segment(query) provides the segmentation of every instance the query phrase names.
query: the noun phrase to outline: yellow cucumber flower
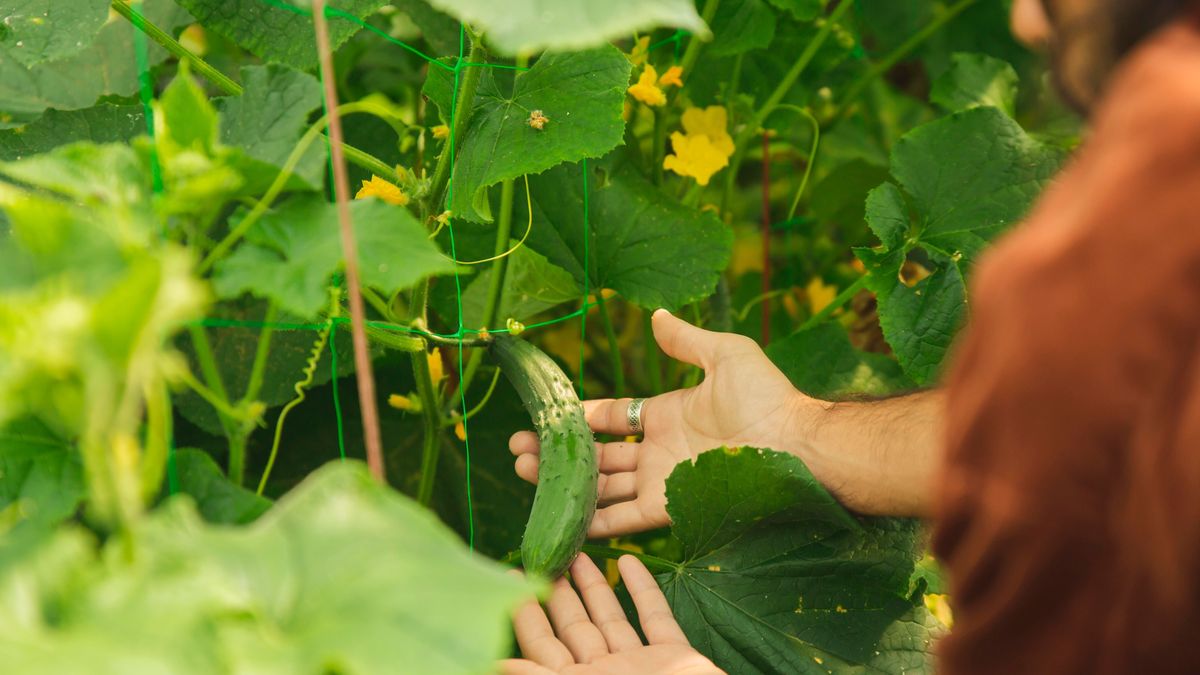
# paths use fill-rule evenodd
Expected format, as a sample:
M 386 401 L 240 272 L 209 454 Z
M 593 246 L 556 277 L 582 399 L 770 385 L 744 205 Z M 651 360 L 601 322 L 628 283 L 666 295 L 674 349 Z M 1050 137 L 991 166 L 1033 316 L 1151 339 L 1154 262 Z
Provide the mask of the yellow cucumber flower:
M 445 139 L 449 137 L 450 130 L 448 126 L 444 124 L 438 125 L 431 128 L 432 136 L 436 139 Z
M 427 355 L 427 359 L 432 382 L 435 388 L 438 386 L 444 377 L 443 363 L 440 351 L 436 346 Z
M 403 206 L 409 202 L 409 197 L 396 185 L 374 174 L 371 179 L 362 181 L 362 186 L 355 196 L 356 199 L 364 199 L 370 197 L 376 197 L 392 205 Z
M 402 411 L 417 413 L 421 412 L 422 408 L 419 398 L 414 393 L 407 396 L 399 394 L 391 394 L 388 399 L 389 406 Z
M 728 157 L 734 153 L 734 143 L 727 130 L 728 118 L 726 109 L 722 106 L 710 106 L 703 109 L 693 107 L 689 108 L 683 113 L 681 122 L 685 132 L 688 136 L 701 134 L 708 137 L 715 148 Z
M 666 97 L 664 93 L 657 85 L 658 74 L 652 65 L 647 64 L 639 77 L 638 82 L 628 88 L 628 93 L 638 100 L 650 106 L 661 106 L 666 104 Z
M 671 141 L 674 154 L 668 155 L 663 159 L 663 168 L 671 170 L 680 175 L 693 177 L 701 186 L 707 186 L 713 174 L 728 165 L 728 156 L 718 149 L 706 135 L 686 135 L 674 131 L 671 135 Z
M 649 52 L 650 36 L 644 36 L 637 39 L 630 51 L 626 56 L 633 66 L 640 66 L 646 62 Z
M 670 67 L 658 80 L 659 86 L 671 86 L 682 87 L 683 83 L 681 77 L 683 71 L 682 67 L 676 65 Z

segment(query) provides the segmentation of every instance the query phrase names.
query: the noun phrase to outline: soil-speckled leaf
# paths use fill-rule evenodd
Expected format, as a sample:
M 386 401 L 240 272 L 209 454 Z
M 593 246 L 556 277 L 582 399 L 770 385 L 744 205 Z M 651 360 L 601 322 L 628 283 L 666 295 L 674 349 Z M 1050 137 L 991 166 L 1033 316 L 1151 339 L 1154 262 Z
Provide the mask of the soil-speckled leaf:
M 672 530 L 683 546 L 685 560 L 677 571 L 656 575 L 676 616 L 693 645 L 730 673 L 806 673 L 913 672 L 912 646 L 920 647 L 921 672 L 931 666 L 933 633 L 916 629 L 909 581 L 920 547 L 917 522 L 897 519 L 858 519 L 843 509 L 794 455 L 751 448 L 724 448 L 701 454 L 694 463 L 681 463 L 667 480 L 668 511 L 674 524 Z
M 0 51 L 5 51 L 12 58 L 26 67 L 72 55 L 88 46 L 108 17 L 108 3 L 103 0 L 0 0 Z
M 290 9 L 260 0 L 177 0 L 185 8 L 208 29 L 228 38 L 266 61 L 278 62 L 306 71 L 316 66 L 317 58 L 312 20 L 306 3 L 295 3 Z M 328 25 L 331 47 L 335 50 L 361 29 L 359 25 L 342 17 L 331 16 Z M 341 0 L 335 4 L 339 11 L 361 18 L 368 16 L 384 4 L 381 0 Z M 305 8 L 294 12 L 296 4 Z
M 218 99 L 218 109 L 221 113 L 220 140 L 225 144 L 240 147 L 251 158 L 282 168 L 303 133 L 308 129 L 308 115 L 322 105 L 321 84 L 312 76 L 284 66 L 272 64 L 265 66 L 250 66 L 242 69 L 241 75 L 244 91 L 241 96 Z M 314 143 L 300 160 L 295 172 L 316 188 L 321 185 L 325 167 L 325 155 L 322 143 Z
M 796 333 L 782 340 L 773 341 L 766 350 L 767 355 L 798 389 L 812 396 L 820 398 L 837 398 L 852 394 L 881 396 L 912 387 L 913 383 L 904 374 L 896 361 L 884 355 L 857 351 L 851 344 L 844 328 L 836 322 L 827 322 L 807 330 Z
M 530 70 L 517 76 L 511 96 L 499 86 L 491 72 L 485 72 L 481 79 L 471 124 L 464 138 L 457 140 L 459 150 L 455 160 L 450 207 L 456 217 L 477 221 L 492 221 L 486 188 L 503 180 L 544 171 L 561 163 L 602 156 L 621 143 L 625 125 L 622 114 L 631 65 L 615 47 L 606 46 L 585 52 L 546 55 L 539 59 Z M 529 118 L 533 110 L 540 110 L 549 120 L 541 130 L 530 127 Z
M 498 2 L 494 0 L 429 0 L 429 4 L 481 30 L 495 49 L 509 55 L 547 50 L 575 50 L 597 46 L 611 40 L 660 27 L 681 28 L 706 38 L 710 32 L 697 14 L 692 0 L 610 0 L 603 2 L 588 0 L 531 0 L 523 2 Z
M 244 243 L 216 267 L 214 286 L 221 298 L 233 298 L 245 292 L 276 301 L 281 309 L 301 317 L 312 318 L 328 303 L 327 285 L 332 274 L 339 269 L 342 261 L 341 245 L 335 206 L 316 196 L 305 196 L 290 201 L 262 219 L 248 234 Z M 364 283 L 388 293 L 405 288 L 430 275 L 452 273 L 455 267 L 428 238 L 427 232 L 406 209 L 390 205 L 376 199 L 354 200 L 351 207 Z
M 0 130 L 0 161 L 16 160 L 29 155 L 45 152 L 69 143 L 89 140 L 98 144 L 128 140 L 147 131 L 142 106 L 102 104 L 94 107 L 71 111 L 48 110 L 37 120 L 18 130 Z
M 857 249 L 856 253 L 869 270 L 868 286 L 878 297 L 880 322 L 885 336 L 907 374 L 922 386 L 936 378 L 953 337 L 967 315 L 965 280 L 973 259 L 990 240 L 1020 220 L 1062 162 L 1063 152 L 1032 139 L 1015 121 L 993 106 L 971 108 L 916 128 L 898 141 L 891 154 L 891 174 L 898 184 L 884 184 L 870 193 L 865 214 L 871 228 L 884 243 L 879 250 Z M 913 249 L 924 249 L 932 274 L 911 286 L 901 279 L 900 270 Z
M 949 111 L 956 111 L 978 106 L 994 106 L 1012 117 L 1015 113 L 1015 104 L 1018 91 L 1018 76 L 1012 65 L 1004 61 L 984 54 L 968 53 L 957 53 L 952 56 L 951 67 L 934 81 L 930 95 L 930 101 Z
M 661 192 L 632 169 L 615 168 L 608 161 L 590 163 L 587 181 L 590 239 L 588 243 L 590 288 L 610 288 L 642 307 L 675 309 L 711 295 L 731 256 L 733 233 L 711 213 L 695 211 L 663 198 Z M 533 191 L 534 228 L 527 245 L 574 275 L 581 286 L 584 281 L 585 238 L 583 170 L 575 164 L 556 168 L 530 180 Z
M 14 509 L 17 518 L 52 524 L 71 516 L 78 508 L 85 494 L 82 466 L 75 448 L 58 437 L 42 423 L 33 419 L 17 419 L 0 428 L 0 509 Z
M 109 22 L 101 27 L 93 40 L 80 51 L 29 68 L 0 48 L 0 128 L 19 125 L 33 120 L 48 108 L 71 110 L 93 106 L 101 95 L 129 96 L 137 91 L 138 63 L 134 57 L 133 26 L 122 19 Z M 181 10 L 170 0 L 146 0 L 142 11 L 155 24 L 169 30 L 177 23 Z M 148 53 L 148 63 L 152 67 L 166 58 L 167 52 L 151 41 Z
M 360 462 L 333 463 L 317 471 L 254 523 L 245 527 L 212 526 L 202 521 L 187 498 L 171 500 L 123 539 L 114 539 L 98 553 L 78 530 L 62 530 L 54 539 L 0 568 L 0 598 L 27 598 L 20 613 L 0 607 L 0 656 L 8 669 L 27 675 L 77 672 L 80 663 L 97 675 L 170 672 L 185 675 L 221 672 L 276 674 L 331 672 L 356 675 L 403 671 L 426 673 L 487 673 L 510 642 L 507 613 L 532 590 L 528 582 L 504 573 L 503 567 L 472 553 L 433 514 L 375 481 Z

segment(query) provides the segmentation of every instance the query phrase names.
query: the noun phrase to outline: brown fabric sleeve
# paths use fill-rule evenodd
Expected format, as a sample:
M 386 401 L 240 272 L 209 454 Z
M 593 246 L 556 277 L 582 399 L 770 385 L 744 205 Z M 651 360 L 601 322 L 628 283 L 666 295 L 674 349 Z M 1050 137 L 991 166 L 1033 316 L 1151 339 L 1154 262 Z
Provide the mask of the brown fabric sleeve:
M 1085 148 L 1045 195 L 1027 224 L 994 248 L 979 267 L 973 286 L 970 325 L 957 349 L 947 391 L 947 442 L 934 544 L 951 577 L 955 627 L 940 647 L 942 673 L 1200 673 L 1200 30 L 1188 21 L 1168 28 L 1133 55 L 1118 75 Z

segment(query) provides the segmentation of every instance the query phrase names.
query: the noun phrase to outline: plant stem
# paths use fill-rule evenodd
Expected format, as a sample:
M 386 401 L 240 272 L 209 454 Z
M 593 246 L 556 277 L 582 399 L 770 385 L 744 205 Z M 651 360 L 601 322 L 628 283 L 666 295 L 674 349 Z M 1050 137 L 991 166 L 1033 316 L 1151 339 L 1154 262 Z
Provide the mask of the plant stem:
M 171 54 L 190 63 L 195 72 L 211 82 L 226 95 L 239 96 L 245 91 L 241 86 L 196 54 L 190 51 L 165 31 L 147 19 L 124 0 L 111 0 L 110 7 Z M 394 175 L 394 168 L 362 150 L 343 144 L 343 149 L 348 160 L 381 177 Z
M 848 116 L 850 111 L 850 103 L 856 100 L 870 83 L 887 72 L 898 62 L 949 22 L 979 0 L 961 0 L 957 4 L 953 5 L 878 62 L 849 86 L 839 105 L 839 109 L 833 124 L 840 122 Z
M 214 355 L 204 327 L 197 325 L 190 325 L 189 333 L 201 373 L 208 388 L 214 393 L 216 400 L 220 401 L 226 408 L 232 409 L 232 405 L 218 368 L 216 364 Z M 219 420 L 227 436 L 231 441 L 239 425 L 234 425 L 234 419 L 222 411 L 221 407 L 210 401 L 217 410 Z
M 152 383 L 148 383 L 145 389 L 146 426 L 144 448 L 141 466 L 141 481 L 143 498 L 148 500 L 153 498 L 161 489 L 163 475 L 166 465 L 172 437 L 172 423 L 171 402 L 169 389 L 160 378 Z
M 418 393 L 422 406 L 423 430 L 423 444 L 420 480 L 416 497 L 421 505 L 428 507 L 431 503 L 440 447 L 440 434 L 441 420 L 440 403 L 432 382 L 427 353 L 423 351 L 411 355 L 412 364 Z
M 640 561 L 651 571 L 664 572 L 675 572 L 681 569 L 681 565 L 666 559 L 642 553 L 606 546 L 586 544 L 581 547 L 583 553 L 607 559 L 617 559 L 626 555 L 632 556 Z
M 685 77 L 690 73 L 699 57 L 703 42 L 696 36 L 692 34 L 680 63 Z M 719 6 L 720 0 L 707 0 L 701 11 L 701 17 L 706 25 L 710 25 Z
M 386 480 L 373 373 L 365 329 L 365 314 L 361 292 L 357 247 L 348 204 L 350 198 L 348 179 L 342 143 L 343 138 L 335 84 L 335 74 L 325 14 L 325 0 L 312 0 L 313 20 L 326 106 L 329 113 L 329 133 L 335 192 L 343 253 L 345 277 L 350 309 L 357 383 L 368 467 L 375 478 L 383 484 Z
M 241 95 L 242 87 L 182 45 L 169 34 L 153 23 L 124 0 L 111 0 L 110 4 L 111 8 L 171 54 L 182 60 L 188 61 L 195 72 L 211 82 L 224 93 L 230 95 Z
M 664 171 L 663 162 L 666 152 L 666 110 L 653 110 L 654 119 L 652 145 L 653 177 L 656 185 L 661 186 L 664 179 Z
M 482 325 L 485 329 L 493 329 L 498 327 L 496 323 L 502 299 L 508 258 L 504 253 L 509 250 L 509 243 L 512 223 L 515 188 L 515 179 L 502 181 L 501 190 L 500 209 L 494 249 L 494 259 L 491 269 L 492 274 L 489 280 L 487 301 L 484 310 Z M 459 384 L 459 391 L 467 392 L 482 361 L 483 350 L 475 350 L 471 355 Z
M 597 288 L 594 294 L 597 300 L 598 307 L 609 348 L 610 361 L 613 378 L 613 387 L 614 397 L 619 398 L 624 396 L 625 388 L 624 365 L 617 336 L 603 296 L 603 289 Z
M 788 72 L 759 109 L 751 121 L 744 127 L 735 140 L 735 151 L 727 171 L 725 189 L 720 210 L 723 214 L 727 212 L 735 181 L 749 141 L 754 138 L 765 121 L 782 102 L 783 98 L 790 92 L 795 83 L 811 63 L 819 50 L 831 34 L 834 27 L 841 18 L 855 3 L 847 0 L 840 3 L 833 13 L 824 19 L 824 23 L 816 36 L 809 43 Z
M 451 161 L 457 150 L 457 143 L 465 134 L 471 118 L 476 91 L 482 67 L 465 67 L 465 73 L 460 77 L 456 71 L 456 83 L 458 87 L 458 96 L 454 102 L 452 111 L 453 123 L 450 136 L 436 165 L 427 202 L 426 215 L 440 213 L 444 203 L 442 195 L 450 178 Z M 470 39 L 471 45 L 466 59 L 467 63 L 481 63 L 485 61 L 486 54 L 481 42 L 472 35 Z
M 277 310 L 276 304 L 272 302 L 268 304 L 251 368 L 250 375 L 246 390 L 238 404 L 239 408 L 257 399 L 264 380 L 266 366 L 269 356 L 271 339 L 274 330 L 272 326 L 276 318 Z M 239 425 L 236 432 L 230 437 L 230 441 L 227 474 L 229 480 L 239 486 L 243 484 L 245 468 L 247 436 L 252 428 L 247 425 Z
M 821 323 L 848 302 L 861 290 L 866 286 L 870 274 L 865 274 L 844 290 L 827 305 L 803 323 L 796 332 L 800 332 L 813 327 Z

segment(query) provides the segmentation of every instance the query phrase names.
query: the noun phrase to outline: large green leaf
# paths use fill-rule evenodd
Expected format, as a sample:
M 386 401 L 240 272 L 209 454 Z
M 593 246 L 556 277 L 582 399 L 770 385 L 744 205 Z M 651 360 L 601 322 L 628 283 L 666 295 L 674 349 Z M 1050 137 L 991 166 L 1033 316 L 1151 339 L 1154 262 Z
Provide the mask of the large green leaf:
M 711 295 L 731 255 L 733 232 L 711 213 L 695 211 L 663 197 L 661 192 L 630 167 L 617 167 L 607 161 L 590 163 L 585 197 L 583 169 L 578 165 L 562 166 L 530 179 L 534 201 L 534 227 L 527 244 L 555 264 L 571 272 L 582 286 L 585 278 L 585 250 L 590 260 L 587 268 L 590 289 L 612 288 L 629 300 L 645 308 L 677 308 Z
M 197 509 L 206 521 L 214 523 L 242 524 L 251 522 L 267 511 L 271 505 L 270 500 L 229 481 L 208 453 L 198 449 L 185 448 L 174 451 L 174 464 L 180 492 L 189 496 L 196 502 Z
M 912 382 L 904 375 L 896 361 L 884 355 L 857 351 L 851 344 L 844 328 L 836 322 L 828 322 L 794 334 L 782 340 L 773 341 L 766 350 L 767 355 L 798 389 L 812 396 L 820 398 L 836 398 L 854 394 L 887 395 L 912 386 Z
M 82 663 L 98 674 L 250 672 L 268 674 L 332 672 L 361 675 L 395 671 L 487 673 L 507 650 L 507 612 L 531 589 L 526 581 L 503 573 L 502 567 L 470 553 L 431 513 L 374 481 L 360 463 L 343 463 L 322 468 L 251 526 L 239 528 L 209 526 L 199 518 L 189 500 L 173 500 L 126 537 L 114 538 L 97 557 L 85 537 L 71 530 L 0 570 L 0 598 L 27 598 L 19 607 L 8 601 L 0 612 L 0 658 L 12 671 L 31 674 L 75 672 Z
M 317 196 L 304 196 L 289 201 L 259 221 L 236 251 L 217 265 L 213 285 L 221 297 L 232 298 L 245 292 L 276 301 L 281 309 L 301 317 L 311 318 L 328 305 L 328 285 L 330 278 L 341 266 L 342 256 L 336 207 Z M 354 201 L 351 206 L 363 282 L 387 293 L 409 287 L 427 276 L 452 273 L 455 267 L 428 238 L 427 232 L 406 209 L 374 199 Z
M 19 125 L 33 120 L 48 108 L 68 110 L 90 107 L 103 95 L 129 96 L 137 91 L 139 67 L 134 50 L 134 29 L 126 20 L 116 20 L 103 25 L 92 40 L 79 51 L 29 68 L 11 55 L 8 50 L 0 49 L 0 127 Z M 169 28 L 175 24 L 180 10 L 169 0 L 147 0 L 142 11 L 155 24 Z M 154 66 L 167 57 L 167 52 L 151 42 L 148 47 L 148 66 Z
M 978 106 L 992 106 L 1000 109 L 1012 117 L 1015 113 L 1015 104 L 1018 91 L 1018 76 L 1011 64 L 984 54 L 968 53 L 957 53 L 952 55 L 951 67 L 934 81 L 930 94 L 930 101 L 949 111 L 956 111 Z
M 767 47 L 774 37 L 776 26 L 775 12 L 765 0 L 728 0 L 718 5 L 717 11 L 713 18 L 714 39 L 708 50 L 713 56 L 725 56 Z
M 564 303 L 581 300 L 581 290 L 570 273 L 548 261 L 545 257 L 524 245 L 509 255 L 506 273 L 497 313 L 497 325 L 488 328 L 502 327 L 507 318 L 524 321 L 546 310 Z M 463 326 L 477 328 L 482 327 L 483 316 L 494 270 L 490 268 L 482 272 L 462 293 Z
M 282 63 L 302 70 L 312 69 L 318 64 L 312 20 L 307 8 L 308 3 L 265 2 L 261 0 L 177 0 L 185 8 L 208 29 L 231 40 L 266 61 Z M 330 17 L 328 24 L 331 47 L 335 50 L 361 29 L 359 24 L 343 17 Z M 381 0 L 341 0 L 335 4 L 339 12 L 361 18 L 368 16 L 384 4 Z M 297 6 L 306 8 L 297 12 Z
M 74 55 L 89 45 L 108 17 L 108 3 L 101 0 L 0 0 L 0 50 L 25 67 Z
M 529 71 L 517 76 L 511 94 L 502 91 L 497 78 L 487 71 L 482 75 L 471 123 L 464 138 L 456 140 L 458 149 L 453 172 L 451 209 L 456 217 L 476 221 L 492 221 L 487 188 L 501 181 L 543 171 L 561 163 L 602 156 L 622 142 L 625 124 L 621 116 L 630 72 L 630 63 L 615 47 L 607 46 L 585 52 L 545 55 Z M 529 118 L 533 110 L 540 110 L 550 120 L 541 130 L 530 127 Z M 446 78 L 443 72 L 432 76 Z M 431 74 L 442 70 L 431 67 Z
M 0 161 L 16 160 L 26 156 L 46 152 L 62 145 L 80 141 L 91 141 L 95 143 L 106 143 L 124 141 L 146 132 L 146 125 L 142 106 L 102 104 L 94 107 L 71 111 L 49 110 L 37 120 L 19 129 L 0 131 Z
M 1009 117 L 995 107 L 976 107 L 916 128 L 898 141 L 891 155 L 891 173 L 897 184 L 885 184 L 871 193 L 866 208 L 869 225 L 884 243 L 879 249 L 855 249 L 869 271 L 868 286 L 878 297 L 880 321 L 885 335 L 906 373 L 920 385 L 935 380 L 949 345 L 966 315 L 966 292 L 964 280 L 976 255 L 990 240 L 1020 220 L 1062 161 L 1062 152 L 1032 139 Z M 924 264 L 933 266 L 932 275 L 910 285 L 901 278 L 902 265 L 913 251 L 925 254 Z
M 33 418 L 15 419 L 0 429 L 0 509 L 11 510 L 10 517 L 53 524 L 70 516 L 77 510 L 85 494 L 81 463 L 75 448 L 61 439 L 43 424 Z
M 222 143 L 241 148 L 247 156 L 281 169 L 308 127 L 308 116 L 322 105 L 321 84 L 312 76 L 284 66 L 273 65 L 251 66 L 242 69 L 241 75 L 244 91 L 241 96 L 218 99 L 218 109 L 221 113 L 220 138 Z M 322 143 L 314 143 L 305 153 L 296 168 L 296 172 L 315 188 L 321 186 L 325 168 L 325 155 Z
M 929 672 L 934 634 L 912 619 L 922 611 L 908 584 L 921 544 L 916 521 L 888 519 L 858 519 L 843 509 L 794 455 L 750 448 L 723 448 L 704 453 L 693 463 L 681 463 L 667 480 L 668 511 L 673 521 L 672 533 L 681 542 L 685 557 L 677 570 L 656 575 L 675 614 L 693 645 L 730 673 L 788 673 Z M 919 663 L 913 663 L 913 648 L 918 647 Z
M 710 33 L 697 13 L 692 0 L 613 0 L 598 3 L 587 0 L 538 0 L 516 3 L 496 2 L 492 0 L 428 0 L 429 4 L 481 30 L 495 49 L 509 55 L 547 50 L 575 50 L 592 47 L 640 31 L 646 31 L 661 26 L 684 29 L 705 38 Z

